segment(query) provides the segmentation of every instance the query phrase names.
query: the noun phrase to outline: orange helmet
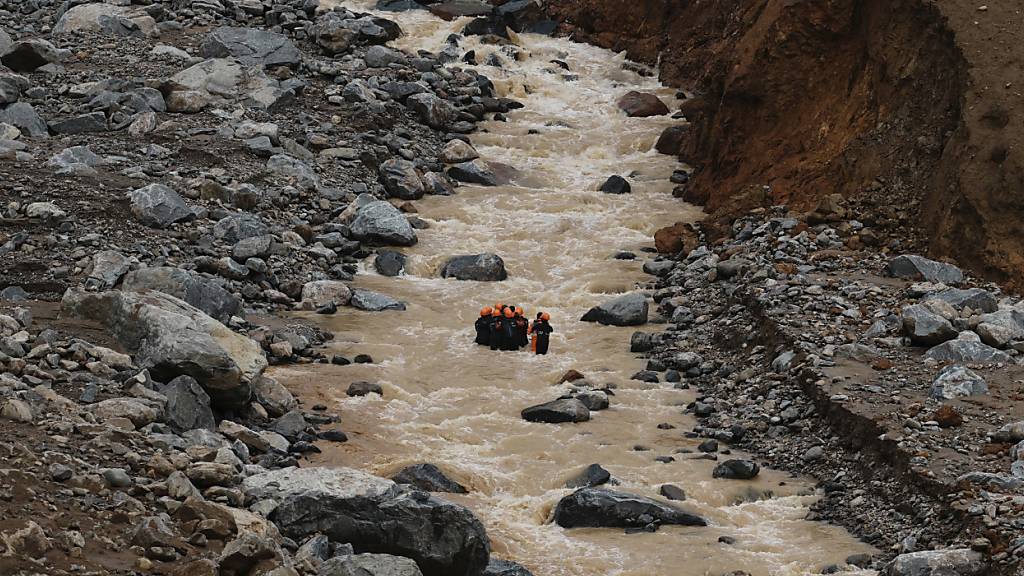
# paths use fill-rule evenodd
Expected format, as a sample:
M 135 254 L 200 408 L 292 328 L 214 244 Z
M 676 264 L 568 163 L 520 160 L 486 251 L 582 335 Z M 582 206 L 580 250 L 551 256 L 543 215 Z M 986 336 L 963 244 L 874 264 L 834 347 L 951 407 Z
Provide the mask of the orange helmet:
M 521 307 L 517 307 L 515 311 L 516 314 L 519 315 L 523 315 L 524 313 L 524 309 Z
M 504 313 L 505 317 L 510 318 L 514 317 L 514 313 L 511 307 L 507 308 L 505 308 Z
M 541 319 L 545 321 L 551 320 L 550 319 L 550 315 L 547 313 L 545 312 L 541 314 Z
M 499 302 L 495 304 L 493 308 L 496 310 L 502 310 L 505 306 L 503 303 Z
M 499 309 L 495 308 L 494 310 L 493 308 L 492 315 L 493 317 L 497 317 L 501 316 L 501 312 Z
M 489 316 L 492 312 L 492 308 L 490 307 L 484 307 L 480 312 L 480 316 Z

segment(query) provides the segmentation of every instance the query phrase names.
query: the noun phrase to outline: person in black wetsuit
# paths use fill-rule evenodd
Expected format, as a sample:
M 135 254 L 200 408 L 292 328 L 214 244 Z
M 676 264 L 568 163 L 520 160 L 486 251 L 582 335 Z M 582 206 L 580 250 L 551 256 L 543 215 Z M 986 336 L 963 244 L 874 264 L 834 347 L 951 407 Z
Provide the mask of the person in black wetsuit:
M 533 339 L 533 351 L 539 355 L 546 355 L 549 347 L 550 334 L 554 331 L 549 323 L 550 315 L 543 312 L 538 314 L 536 319 L 530 329 Z
M 491 350 L 499 350 L 501 347 L 501 338 L 503 318 L 500 311 L 496 308 L 492 310 L 491 321 L 489 324 L 489 343 Z
M 529 320 L 524 317 L 524 309 L 518 306 L 515 310 L 514 320 L 515 326 L 515 332 L 516 348 L 523 348 L 529 344 L 529 328 L 530 324 Z
M 501 350 L 517 350 L 516 344 L 514 312 L 512 307 L 506 307 L 502 318 L 500 334 Z
M 492 309 L 489 307 L 485 307 L 480 311 L 480 316 L 475 323 L 476 336 L 475 340 L 476 344 L 486 346 L 490 344 L 490 337 L 492 321 Z

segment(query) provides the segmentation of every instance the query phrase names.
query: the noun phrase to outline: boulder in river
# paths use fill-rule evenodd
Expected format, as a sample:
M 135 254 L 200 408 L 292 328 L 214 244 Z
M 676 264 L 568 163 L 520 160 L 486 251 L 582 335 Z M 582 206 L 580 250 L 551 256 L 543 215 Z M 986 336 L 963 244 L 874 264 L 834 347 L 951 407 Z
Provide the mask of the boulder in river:
M 423 197 L 425 190 L 424 184 L 416 170 L 415 164 L 407 160 L 396 158 L 391 158 L 380 164 L 379 171 L 380 178 L 389 197 L 398 198 L 404 200 L 417 200 Z
M 388 202 L 376 200 L 367 203 L 358 209 L 350 227 L 353 238 L 365 243 L 373 245 L 386 245 L 413 246 L 418 240 L 416 234 L 406 217 L 396 208 Z
M 243 314 L 242 302 L 223 287 L 222 281 L 204 276 L 198 273 L 174 267 L 149 267 L 127 273 L 122 284 L 122 289 L 135 292 L 146 290 L 156 290 L 181 299 L 221 322 L 226 322 L 233 316 L 239 316 Z
M 981 553 L 967 549 L 946 549 L 944 550 L 931 550 L 901 554 L 885 567 L 883 572 L 884 576 L 982 576 L 988 573 L 988 565 Z
M 219 58 L 234 57 L 245 65 L 269 67 L 284 66 L 295 67 L 302 61 L 302 54 L 286 36 L 268 31 L 251 28 L 231 27 L 220 27 L 209 33 L 200 45 L 200 55 L 205 58 Z
M 685 136 L 689 129 L 689 125 L 674 125 L 664 129 L 656 143 L 655 148 L 659 153 L 667 155 L 678 156 L 681 152 Z
M 691 223 L 678 222 L 673 225 L 659 229 L 654 235 L 655 247 L 659 253 L 675 255 L 680 253 L 687 254 L 697 247 L 700 242 L 699 234 Z
M 575 423 L 588 421 L 590 417 L 590 411 L 582 402 L 574 398 L 563 398 L 524 409 L 520 414 L 523 419 L 531 422 L 554 423 L 562 423 L 571 422 Z
M 648 318 L 649 306 L 646 296 L 638 292 L 624 295 L 590 309 L 580 320 L 587 322 L 596 322 L 607 325 L 622 326 L 634 326 L 646 323 Z
M 453 165 L 448 169 L 447 174 L 452 178 L 457 181 L 469 184 L 475 184 L 483 186 L 494 186 L 498 185 L 498 178 L 487 164 L 479 159 L 477 159 Z
M 302 289 L 301 296 L 302 302 L 308 302 L 314 307 L 318 308 L 332 303 L 337 306 L 343 306 L 348 305 L 352 297 L 352 291 L 344 282 L 331 280 L 320 280 L 306 283 Z
M 592 527 L 639 528 L 651 525 L 671 525 L 706 526 L 706 522 L 703 518 L 667 504 L 649 498 L 602 488 L 582 488 L 560 500 L 555 511 L 555 522 L 563 528 Z
M 758 464 L 752 461 L 737 459 L 731 459 L 718 464 L 713 471 L 713 478 L 748 480 L 755 477 L 759 474 L 760 468 Z
M 479 154 L 472 145 L 460 139 L 452 139 L 446 143 L 441 153 L 440 157 L 443 162 L 447 164 L 456 164 L 471 161 L 480 157 Z
M 442 267 L 440 273 L 443 278 L 454 278 L 460 280 L 491 281 L 504 281 L 508 276 L 502 257 L 495 254 L 479 254 L 477 255 L 466 255 L 451 257 Z
M 604 193 L 620 195 L 621 194 L 629 194 L 631 191 L 631 186 L 625 178 L 617 175 L 612 175 L 600 186 L 599 190 Z
M 523 566 L 517 563 L 507 560 L 497 559 L 492 557 L 482 576 L 534 576 L 531 572 Z
M 350 305 L 358 309 L 366 311 L 375 312 L 390 310 L 396 310 L 401 311 L 406 309 L 406 304 L 392 297 L 378 292 L 362 289 L 355 289 L 352 294 Z
M 269 516 L 285 536 L 298 540 L 320 533 L 337 542 L 349 542 L 357 553 L 377 553 L 398 555 L 413 559 L 425 576 L 476 576 L 482 573 L 489 560 L 490 544 L 483 525 L 466 507 L 444 501 L 422 492 L 403 489 L 391 481 L 348 468 L 285 468 L 247 477 L 243 482 L 243 489 L 254 497 L 275 499 L 280 503 Z
M 431 93 L 420 93 L 409 96 L 406 101 L 406 105 L 414 112 L 422 123 L 430 127 L 438 130 L 442 129 L 456 119 L 456 110 L 449 102 Z
M 327 560 L 321 564 L 316 574 L 318 576 L 423 576 L 415 561 L 409 558 L 384 554 L 355 554 L 338 556 Z
M 211 397 L 214 404 L 230 409 L 246 406 L 250 398 L 252 383 L 267 366 L 267 361 L 258 344 L 250 338 L 236 333 L 198 309 L 177 298 L 157 291 L 147 290 L 138 292 L 114 291 L 90 293 L 77 289 L 68 289 L 62 298 L 62 311 L 71 316 L 100 322 L 108 329 L 115 340 L 135 357 L 139 366 L 149 369 L 157 379 L 167 381 L 181 375 L 192 376 Z
M 391 250 L 379 250 L 374 261 L 374 266 L 378 273 L 384 276 L 393 277 L 398 276 L 404 272 L 407 259 L 405 255 L 399 252 Z
M 669 109 L 656 95 L 634 91 L 630 91 L 619 99 L 618 103 L 618 107 L 625 112 L 630 117 L 645 117 L 665 115 L 669 113 Z
M 608 483 L 611 479 L 611 474 L 599 464 L 595 463 L 588 466 L 578 474 L 566 481 L 565 487 L 573 489 L 579 488 L 599 486 Z
M 446 476 L 437 466 L 429 463 L 421 463 L 405 467 L 393 476 L 392 480 L 397 483 L 409 485 L 420 490 L 431 492 L 440 492 L 464 494 L 468 492 L 464 486 Z
M 955 285 L 963 281 L 964 276 L 961 270 L 955 266 L 936 261 L 917 255 L 902 255 L 894 258 L 887 264 L 886 271 L 891 277 Z

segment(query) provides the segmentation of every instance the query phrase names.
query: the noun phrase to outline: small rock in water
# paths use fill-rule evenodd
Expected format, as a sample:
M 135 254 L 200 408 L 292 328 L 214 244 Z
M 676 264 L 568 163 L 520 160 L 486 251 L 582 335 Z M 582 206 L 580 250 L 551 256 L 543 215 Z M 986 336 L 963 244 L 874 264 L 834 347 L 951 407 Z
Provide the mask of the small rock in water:
M 665 484 L 660 487 L 659 492 L 661 495 L 670 500 L 682 501 L 686 499 L 685 491 L 680 487 L 670 484 Z
M 754 462 L 747 460 L 731 459 L 717 465 L 713 471 L 713 478 L 748 480 L 757 476 L 760 470 L 759 465 Z
M 462 494 L 467 493 L 467 489 L 457 482 L 447 477 L 437 466 L 427 463 L 422 463 L 405 467 L 392 477 L 393 481 L 400 484 L 407 484 L 424 491 L 433 492 L 457 493 Z
M 377 383 L 373 383 L 365 381 L 356 381 L 351 383 L 346 392 L 348 396 L 352 397 L 361 396 L 365 396 L 372 393 L 382 395 L 383 391 L 381 385 Z
M 578 488 L 599 486 L 609 482 L 611 479 L 611 474 L 599 464 L 594 463 L 590 465 L 579 474 L 568 480 L 565 485 L 566 488 Z
M 622 177 L 617 175 L 613 175 L 604 182 L 599 189 L 602 192 L 610 194 L 627 194 L 631 192 L 631 186 L 627 180 Z

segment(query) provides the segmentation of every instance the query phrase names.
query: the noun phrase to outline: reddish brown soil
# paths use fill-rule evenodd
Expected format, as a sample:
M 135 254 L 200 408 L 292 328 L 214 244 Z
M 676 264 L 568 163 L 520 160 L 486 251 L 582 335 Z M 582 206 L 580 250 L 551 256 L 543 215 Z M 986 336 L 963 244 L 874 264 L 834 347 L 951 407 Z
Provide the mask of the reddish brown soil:
M 811 210 L 824 195 L 839 192 L 861 208 L 856 216 L 870 226 L 892 231 L 905 238 L 926 238 L 932 255 L 952 257 L 986 277 L 1020 286 L 1024 278 L 1024 252 L 1018 250 L 1024 201 L 1024 160 L 1021 155 L 1024 16 L 1018 1 L 970 2 L 966 0 L 723 0 L 719 2 L 663 0 L 552 0 L 549 11 L 574 38 L 629 53 L 633 59 L 659 64 L 663 81 L 698 93 L 683 108 L 692 124 L 681 155 L 698 169 L 686 197 L 705 206 L 713 217 L 727 217 L 758 205 L 785 202 L 798 209 Z

